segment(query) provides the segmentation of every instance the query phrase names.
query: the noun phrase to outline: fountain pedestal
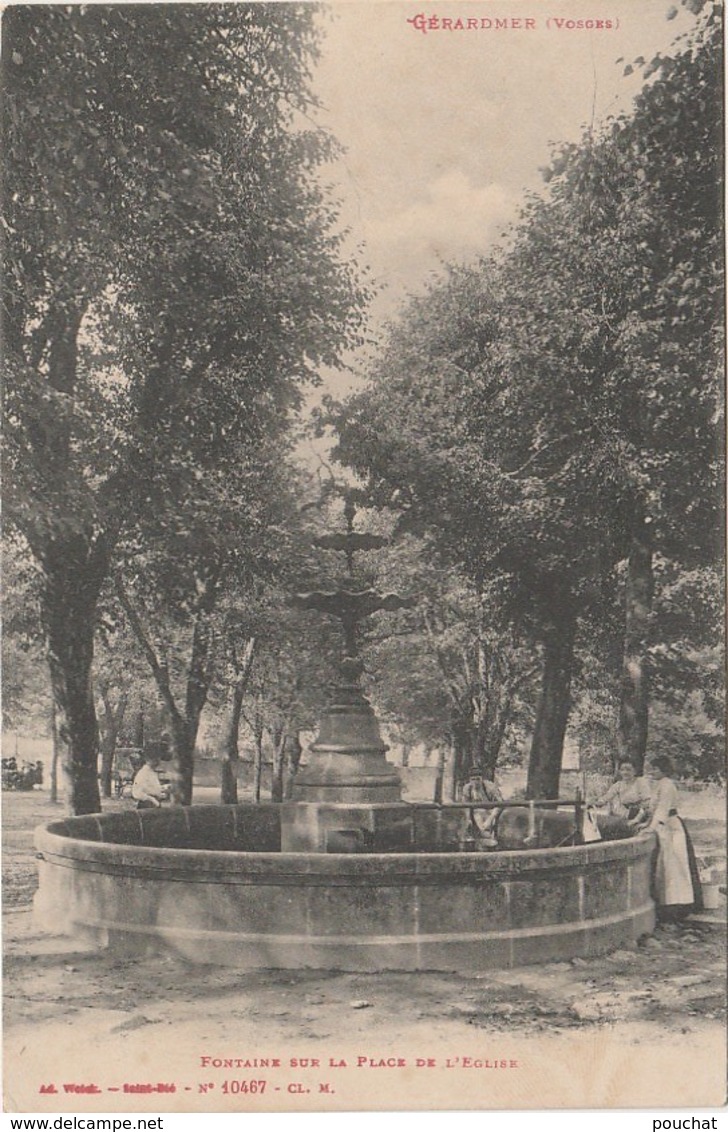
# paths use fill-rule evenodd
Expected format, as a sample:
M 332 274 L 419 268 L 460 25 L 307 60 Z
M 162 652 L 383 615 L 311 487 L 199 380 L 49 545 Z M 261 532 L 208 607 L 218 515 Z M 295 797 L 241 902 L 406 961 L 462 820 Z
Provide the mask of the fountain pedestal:
M 326 853 L 338 853 L 407 852 L 412 850 L 413 834 L 411 808 L 405 803 L 356 805 L 344 803 L 313 802 L 309 803 L 285 803 L 281 811 L 281 846 L 283 852 Z
M 411 806 L 401 801 L 401 784 L 397 769 L 386 760 L 387 745 L 383 743 L 375 715 L 357 682 L 362 665 L 353 658 L 346 658 L 342 664 L 343 682 L 335 688 L 333 701 L 322 717 L 318 738 L 311 747 L 306 765 L 301 768 L 294 783 L 291 801 L 281 807 L 281 848 L 289 852 L 352 852 L 409 850 L 413 841 Z

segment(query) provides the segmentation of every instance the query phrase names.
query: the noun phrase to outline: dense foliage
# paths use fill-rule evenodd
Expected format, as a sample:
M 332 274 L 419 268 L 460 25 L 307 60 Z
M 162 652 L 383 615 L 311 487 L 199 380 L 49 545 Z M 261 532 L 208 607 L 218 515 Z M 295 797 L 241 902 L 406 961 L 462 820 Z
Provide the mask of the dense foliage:
M 654 59 L 633 111 L 554 155 L 547 192 L 529 201 L 508 248 L 473 268 L 453 267 L 410 306 L 391 334 L 366 390 L 330 414 L 340 436 L 339 455 L 364 478 L 372 501 L 400 508 L 404 528 L 426 530 L 441 552 L 469 576 L 476 588 L 492 587 L 494 615 L 529 635 L 542 654 L 543 680 L 530 757 L 529 792 L 553 795 L 557 787 L 574 674 L 579 675 L 579 629 L 611 621 L 621 605 L 620 727 L 614 750 L 642 765 L 647 745 L 650 652 L 666 640 L 659 600 L 653 609 L 656 552 L 671 561 L 676 571 L 716 568 L 721 558 L 723 301 L 721 84 L 722 32 L 719 7 L 703 7 L 695 33 L 669 57 Z M 714 637 L 715 603 L 693 630 L 694 649 L 702 636 Z

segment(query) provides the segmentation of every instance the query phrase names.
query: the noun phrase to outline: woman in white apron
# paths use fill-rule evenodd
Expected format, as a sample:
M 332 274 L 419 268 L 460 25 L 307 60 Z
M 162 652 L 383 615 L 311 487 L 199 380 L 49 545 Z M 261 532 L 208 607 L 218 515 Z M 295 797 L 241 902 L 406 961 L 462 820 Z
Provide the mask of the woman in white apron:
M 652 814 L 647 829 L 656 833 L 658 841 L 658 852 L 655 875 L 655 894 L 658 918 L 664 921 L 680 920 L 691 913 L 702 908 L 702 897 L 695 856 L 687 829 L 678 813 L 678 790 L 671 777 L 672 767 L 669 759 L 661 755 L 650 762 L 649 772 L 656 785 L 652 801 Z

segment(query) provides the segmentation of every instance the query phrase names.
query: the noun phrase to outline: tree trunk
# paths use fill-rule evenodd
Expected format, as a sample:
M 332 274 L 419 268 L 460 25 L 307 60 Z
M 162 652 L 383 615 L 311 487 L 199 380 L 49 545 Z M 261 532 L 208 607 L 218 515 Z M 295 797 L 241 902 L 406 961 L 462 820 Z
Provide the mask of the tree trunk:
M 512 697 L 504 694 L 496 704 L 489 704 L 489 709 L 479 724 L 475 737 L 474 762 L 481 768 L 484 778 L 494 782 L 496 768 L 501 751 L 506 730 L 510 719 L 511 711 Z
M 649 683 L 648 646 L 654 584 L 652 554 L 652 532 L 650 522 L 640 509 L 633 518 L 625 595 L 625 624 L 618 739 L 619 760 L 626 759 L 633 763 L 638 774 L 643 772 L 648 734 Z
M 78 513 L 69 512 L 67 527 L 50 529 L 45 525 L 25 531 L 32 551 L 42 569 L 40 613 L 47 646 L 59 741 L 64 749 L 69 808 L 74 815 L 100 811 L 100 798 L 97 778 L 98 732 L 91 682 L 91 671 L 98 600 L 109 562 L 106 535 Z M 62 300 L 50 305 L 45 317 L 47 332 L 47 381 L 52 390 L 72 398 L 77 375 L 78 333 L 89 300 L 82 293 L 74 300 Z M 37 421 L 30 426 L 28 435 L 36 457 L 41 460 L 46 483 L 62 492 L 72 473 L 70 415 L 58 414 L 50 428 Z
M 60 755 L 60 744 L 58 732 L 55 698 L 51 697 L 51 725 L 52 747 L 52 758 L 50 772 L 50 802 L 55 805 L 58 801 L 58 770 Z
M 438 758 L 437 762 L 433 801 L 437 804 L 442 804 L 443 800 L 443 792 L 445 772 L 446 754 L 444 746 L 441 746 L 438 751 Z
M 237 774 L 239 762 L 239 730 L 243 704 L 252 669 L 256 642 L 255 637 L 250 637 L 246 643 L 241 668 L 239 669 L 233 692 L 233 698 L 223 750 L 222 763 L 221 798 L 222 804 L 238 804 Z
M 184 806 L 192 803 L 194 759 L 196 742 L 202 711 L 206 703 L 212 676 L 213 634 L 208 618 L 208 610 L 199 610 L 194 626 L 192 646 L 186 686 L 184 723 L 184 743 L 177 751 L 180 792 L 179 800 Z
M 58 737 L 66 752 L 65 767 L 71 813 L 79 815 L 99 812 L 101 807 L 97 773 L 98 751 L 98 729 L 92 688 L 91 673 L 98 597 L 107 566 L 107 557 L 100 543 L 90 544 L 83 535 L 46 546 L 42 557 L 43 577 L 41 600 L 41 615 L 48 646 L 48 658 L 55 704 Z
M 451 741 L 449 753 L 450 755 L 450 764 L 449 768 L 450 772 L 448 778 L 448 785 L 449 801 L 456 801 L 458 797 L 458 782 L 459 784 L 457 761 L 455 747 Z
M 510 712 L 504 711 L 499 716 L 494 725 L 483 738 L 482 747 L 479 753 L 479 760 L 483 770 L 484 777 L 492 781 L 495 779 L 495 774 L 498 761 L 503 745 L 503 741 L 510 716 Z
M 100 765 L 99 780 L 101 796 L 109 799 L 112 795 L 112 770 L 116 743 L 112 743 L 107 736 L 100 738 L 100 752 L 101 758 Z
M 239 730 L 243 704 L 247 681 L 247 676 L 239 678 L 235 685 L 223 750 L 222 765 L 221 792 L 221 804 L 238 804 L 238 794 L 237 773 L 239 762 Z
M 259 804 L 261 799 L 261 790 L 263 759 L 263 725 L 256 713 L 256 719 L 254 731 L 255 749 L 254 764 L 253 787 L 253 799 L 254 803 Z
M 452 722 L 451 731 L 453 758 L 453 788 L 455 798 L 459 795 L 460 789 L 469 776 L 475 764 L 475 731 L 471 722 L 463 719 Z
M 104 688 L 101 692 L 103 707 L 102 717 L 99 722 L 100 732 L 100 747 L 101 757 L 100 784 L 102 796 L 109 799 L 112 795 L 112 776 L 113 762 L 119 735 L 126 711 L 129 693 L 121 692 L 116 708 L 114 708 L 108 695 L 108 690 Z
M 134 728 L 134 735 L 133 746 L 143 751 L 145 739 L 145 716 L 144 707 L 141 707 L 135 715 Z
M 271 801 L 279 803 L 283 801 L 283 792 L 285 761 L 285 755 L 288 738 L 287 726 L 281 728 L 278 734 L 273 736 L 274 746 L 271 786 Z
M 186 683 L 184 712 L 180 711 L 176 703 L 170 682 L 166 659 L 159 656 L 140 614 L 120 578 L 116 578 L 117 595 L 147 658 L 170 722 L 172 745 L 177 771 L 175 799 L 178 804 L 190 805 L 192 801 L 195 746 L 202 712 L 206 702 L 212 677 L 213 641 L 214 635 L 207 616 L 214 603 L 215 587 L 209 587 L 195 617 Z
M 283 800 L 287 800 L 291 797 L 292 789 L 292 785 L 299 766 L 302 753 L 302 748 L 299 737 L 298 732 L 294 730 L 287 738 L 284 756 L 284 773 Z
M 543 666 L 541 691 L 537 711 L 528 769 L 527 798 L 558 798 L 564 739 L 570 707 L 570 690 L 573 665 L 576 618 L 575 610 L 565 608 L 568 600 L 557 604 L 560 613 L 545 630 L 543 641 Z
M 200 713 L 191 720 L 185 719 L 176 709 L 171 715 L 171 725 L 172 751 L 177 773 L 175 796 L 175 801 L 179 804 L 187 806 L 192 803 L 193 785 L 194 759 L 197 732 L 199 728 Z

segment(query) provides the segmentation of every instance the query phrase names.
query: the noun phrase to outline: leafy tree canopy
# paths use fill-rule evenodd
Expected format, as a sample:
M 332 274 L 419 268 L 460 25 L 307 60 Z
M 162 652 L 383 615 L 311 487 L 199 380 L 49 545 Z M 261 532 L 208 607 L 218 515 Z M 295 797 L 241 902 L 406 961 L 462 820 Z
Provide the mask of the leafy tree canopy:
M 341 345 L 356 337 L 358 292 L 351 271 L 339 262 L 334 209 L 310 174 L 335 148 L 325 134 L 309 125 L 308 68 L 317 51 L 312 10 L 306 5 L 18 6 L 5 13 L 5 232 L 7 243 L 6 339 L 12 366 L 7 401 L 12 513 L 38 545 L 53 525 L 82 523 L 127 508 L 130 484 L 192 463 L 201 475 L 241 433 L 255 438 L 275 427 L 320 364 L 335 364 Z

